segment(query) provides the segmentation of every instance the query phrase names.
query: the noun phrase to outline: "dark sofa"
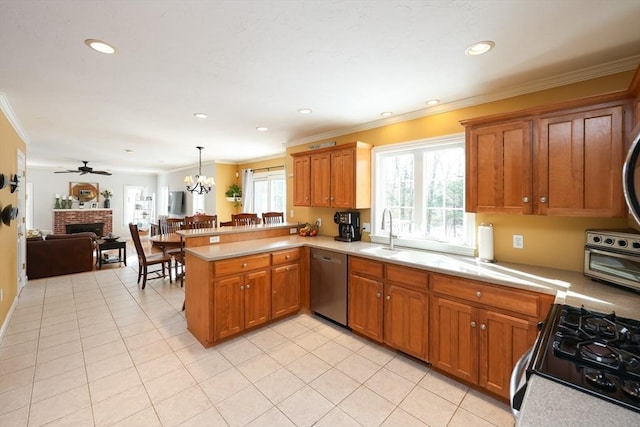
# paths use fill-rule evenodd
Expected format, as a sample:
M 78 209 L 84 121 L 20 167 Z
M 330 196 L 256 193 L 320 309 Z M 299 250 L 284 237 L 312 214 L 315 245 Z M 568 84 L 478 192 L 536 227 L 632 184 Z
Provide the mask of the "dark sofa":
M 97 236 L 93 233 L 77 233 L 73 234 L 50 235 L 45 238 L 28 238 L 26 243 L 27 261 L 27 276 L 29 280 L 47 277 L 90 271 L 94 270 L 94 253 Z

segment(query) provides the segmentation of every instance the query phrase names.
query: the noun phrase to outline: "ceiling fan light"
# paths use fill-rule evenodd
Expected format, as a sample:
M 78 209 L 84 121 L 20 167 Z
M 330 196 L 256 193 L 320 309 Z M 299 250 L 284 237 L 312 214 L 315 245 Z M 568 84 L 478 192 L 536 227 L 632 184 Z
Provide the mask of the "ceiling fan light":
M 117 51 L 113 46 L 103 41 L 95 39 L 85 39 L 85 44 L 92 49 L 100 53 L 107 54 L 113 54 Z
M 491 50 L 495 47 L 495 43 L 492 41 L 482 41 L 473 44 L 467 47 L 464 54 L 471 56 L 477 56 L 485 54 Z

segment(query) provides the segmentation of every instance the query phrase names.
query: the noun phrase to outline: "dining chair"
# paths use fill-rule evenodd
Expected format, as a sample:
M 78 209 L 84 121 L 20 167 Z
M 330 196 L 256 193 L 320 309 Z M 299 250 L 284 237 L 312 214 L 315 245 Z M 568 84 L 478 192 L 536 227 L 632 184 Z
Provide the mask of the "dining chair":
M 233 221 L 224 221 L 220 222 L 220 227 L 232 226 L 234 225 Z
M 261 222 L 256 213 L 242 213 L 238 214 L 232 214 L 232 221 L 235 226 L 246 225 L 257 225 Z
M 144 250 L 140 238 L 138 227 L 136 224 L 130 223 L 129 227 L 133 242 L 137 253 L 139 269 L 137 283 L 139 283 L 142 277 L 142 284 L 141 288 L 144 289 L 148 280 L 160 278 L 164 278 L 168 275 L 171 283 L 172 282 L 171 273 L 171 262 L 172 256 L 165 253 L 165 252 L 157 254 L 147 254 Z M 161 268 L 149 271 L 149 266 L 161 266 Z M 148 277 L 150 273 L 155 273 L 157 277 Z
M 284 223 L 284 213 L 282 212 L 264 212 L 266 213 L 262 213 L 262 220 L 264 224 L 271 224 Z
M 184 229 L 198 229 L 213 228 L 217 228 L 217 215 L 196 215 L 192 216 L 186 216 L 184 219 Z
M 184 218 L 163 218 L 159 220 L 160 234 L 167 234 L 174 233 L 177 231 L 182 229 L 184 225 Z

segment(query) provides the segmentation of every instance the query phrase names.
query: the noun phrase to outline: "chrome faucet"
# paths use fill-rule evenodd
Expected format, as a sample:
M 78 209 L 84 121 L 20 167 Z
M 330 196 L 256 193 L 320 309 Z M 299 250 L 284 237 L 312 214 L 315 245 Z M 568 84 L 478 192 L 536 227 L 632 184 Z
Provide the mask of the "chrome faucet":
M 393 238 L 398 236 L 394 235 L 393 234 L 393 222 L 392 213 L 390 209 L 386 207 L 383 211 L 382 218 L 382 223 L 381 230 L 385 230 L 385 223 L 384 219 L 387 212 L 389 213 L 389 248 L 390 250 L 394 250 L 394 245 Z

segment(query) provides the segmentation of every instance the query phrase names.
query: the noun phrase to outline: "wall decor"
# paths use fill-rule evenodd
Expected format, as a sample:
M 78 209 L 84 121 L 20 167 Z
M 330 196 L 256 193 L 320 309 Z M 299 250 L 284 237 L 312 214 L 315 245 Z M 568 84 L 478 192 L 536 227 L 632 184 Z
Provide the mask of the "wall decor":
M 15 174 L 11 176 L 11 181 L 9 181 L 11 192 L 12 193 L 14 193 L 17 189 L 19 185 L 19 178 L 17 174 Z
M 98 183 L 86 183 L 70 182 L 69 187 L 69 193 L 80 202 L 89 202 L 96 201 L 99 193 L 99 187 Z
M 18 212 L 18 208 L 16 207 L 14 208 L 11 203 L 3 208 L 0 214 L 3 223 L 8 226 L 10 225 L 10 221 L 15 219 L 17 216 Z

